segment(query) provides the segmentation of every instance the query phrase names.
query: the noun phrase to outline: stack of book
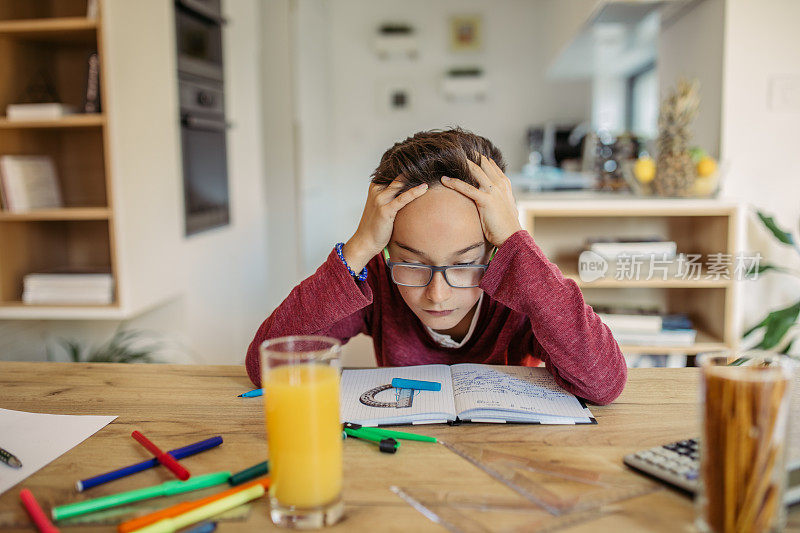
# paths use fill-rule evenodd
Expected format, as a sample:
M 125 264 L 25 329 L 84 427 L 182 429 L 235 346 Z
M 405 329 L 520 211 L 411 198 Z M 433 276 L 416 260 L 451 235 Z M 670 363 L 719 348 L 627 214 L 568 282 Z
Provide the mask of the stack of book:
M 23 212 L 35 209 L 56 208 L 63 206 L 58 178 L 53 160 L 49 156 L 39 155 L 2 155 L 0 159 L 0 199 L 5 210 L 11 212 Z
M 76 113 L 77 109 L 73 106 L 56 102 L 51 103 L 31 103 L 9 104 L 6 108 L 6 118 L 10 121 L 14 121 L 57 120 L 65 116 Z
M 113 279 L 110 273 L 92 272 L 68 272 L 66 273 L 35 273 L 27 274 L 23 279 L 23 302 L 27 304 L 72 305 L 107 305 L 113 302 Z
M 669 241 L 657 236 L 646 236 L 648 237 L 598 238 L 587 239 L 586 248 L 602 256 L 611 262 L 621 255 L 635 256 L 644 259 L 649 258 L 673 260 L 677 254 L 677 245 L 675 241 Z
M 670 314 L 638 308 L 626 308 L 603 306 L 598 305 L 592 307 L 611 331 L 615 339 L 621 345 L 674 346 L 689 346 L 694 344 L 697 332 L 688 316 L 684 313 Z

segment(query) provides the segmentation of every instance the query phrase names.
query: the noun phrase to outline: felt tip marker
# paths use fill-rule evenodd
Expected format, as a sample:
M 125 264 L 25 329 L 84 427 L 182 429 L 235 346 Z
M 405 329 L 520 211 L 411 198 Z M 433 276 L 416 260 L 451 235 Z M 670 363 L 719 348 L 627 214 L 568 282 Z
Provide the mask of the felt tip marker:
M 131 435 L 131 436 L 141 444 L 156 457 L 159 462 L 170 470 L 176 477 L 182 481 L 186 481 L 190 478 L 191 474 L 170 455 L 164 452 L 138 431 L 134 430 Z
M 39 505 L 30 490 L 26 489 L 22 489 L 20 492 L 20 497 L 25 508 L 31 518 L 41 533 L 59 533 L 59 529 L 54 526 Z

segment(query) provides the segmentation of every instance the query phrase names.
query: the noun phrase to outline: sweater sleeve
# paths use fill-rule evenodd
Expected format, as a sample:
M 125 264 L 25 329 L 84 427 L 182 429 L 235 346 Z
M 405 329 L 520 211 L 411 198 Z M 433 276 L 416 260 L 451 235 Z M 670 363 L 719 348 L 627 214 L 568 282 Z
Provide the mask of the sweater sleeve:
M 373 300 L 373 290 L 367 282 L 356 282 L 333 250 L 324 263 L 309 277 L 296 286 L 287 297 L 260 326 L 248 349 L 245 362 L 249 377 L 256 386 L 260 386 L 261 381 L 259 348 L 264 340 L 291 335 L 322 335 L 336 338 L 344 343 L 360 333 L 370 333 L 368 321 L 368 309 Z
M 491 262 L 480 286 L 491 297 L 511 309 L 528 316 L 534 337 L 532 355 L 544 361 L 548 370 L 562 387 L 574 394 L 596 404 L 609 404 L 622 393 L 627 377 L 627 367 L 622 352 L 607 326 L 585 301 L 576 282 L 563 276 L 555 264 L 551 263 L 528 232 L 522 229 L 511 236 L 500 248 Z

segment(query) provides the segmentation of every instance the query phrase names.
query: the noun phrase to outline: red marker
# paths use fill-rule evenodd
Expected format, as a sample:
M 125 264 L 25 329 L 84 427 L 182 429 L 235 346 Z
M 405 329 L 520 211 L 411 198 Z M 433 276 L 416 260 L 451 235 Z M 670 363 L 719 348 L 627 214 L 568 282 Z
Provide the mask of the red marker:
M 59 529 L 55 527 L 43 511 L 29 489 L 22 489 L 20 492 L 20 497 L 29 515 L 36 525 L 40 532 L 45 533 L 59 533 Z
M 131 435 L 136 440 L 155 456 L 159 462 L 170 470 L 177 477 L 181 480 L 185 481 L 190 478 L 190 473 L 171 456 L 165 453 L 138 431 L 133 431 Z

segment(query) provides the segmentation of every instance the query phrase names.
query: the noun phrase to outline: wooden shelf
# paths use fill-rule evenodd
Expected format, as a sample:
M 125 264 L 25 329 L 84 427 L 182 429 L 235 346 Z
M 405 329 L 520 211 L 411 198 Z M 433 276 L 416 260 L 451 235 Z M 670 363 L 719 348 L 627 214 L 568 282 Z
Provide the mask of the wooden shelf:
M 678 353 L 690 355 L 695 355 L 702 352 L 715 351 L 728 349 L 732 348 L 721 340 L 701 330 L 698 330 L 695 343 L 687 346 L 668 346 L 646 345 L 619 345 L 623 353 L 668 354 Z
M 522 194 L 517 197 L 517 204 L 521 213 L 534 214 L 535 218 L 546 217 L 566 218 L 573 217 L 659 217 L 711 216 L 731 215 L 737 210 L 736 202 L 727 200 L 700 198 L 667 198 L 645 197 L 624 193 L 599 193 L 578 195 L 567 193 L 541 193 L 536 195 Z
M 715 288 L 733 286 L 734 280 L 730 279 L 704 279 L 706 272 L 701 273 L 700 279 L 662 279 L 656 276 L 652 279 L 648 280 L 644 279 L 638 280 L 617 280 L 612 277 L 600 279 L 590 282 L 583 281 L 576 270 L 562 269 L 559 267 L 565 277 L 572 279 L 582 288 Z
M 698 331 L 695 343 L 688 346 L 620 345 L 625 354 L 679 354 L 694 355 L 703 352 L 737 348 L 739 340 L 735 323 L 734 302 L 738 288 L 736 255 L 740 248 L 739 237 L 741 207 L 737 201 L 718 199 L 645 198 L 624 194 L 558 194 L 518 195 L 520 220 L 550 260 L 555 262 L 565 277 L 574 280 L 584 293 L 584 298 L 593 306 L 605 305 L 655 308 L 664 313 L 686 313 Z M 667 279 L 663 279 L 657 262 L 652 280 L 646 279 L 650 264 L 642 261 L 639 280 L 615 279 L 617 264 L 610 260 L 605 277 L 591 282 L 581 280 L 578 271 L 578 255 L 586 246 L 587 239 L 601 237 L 648 237 L 652 235 L 676 242 L 678 253 L 686 253 L 700 269 L 699 279 L 676 279 L 677 264 L 667 265 Z M 732 260 L 727 266 L 728 279 L 705 279 L 714 262 L 719 263 L 718 254 L 724 254 Z
M 4 118 L 0 118 L 0 129 L 35 129 L 39 128 L 43 129 L 62 128 L 75 128 L 98 127 L 104 126 L 106 122 L 105 114 L 99 113 L 86 114 L 80 114 L 68 115 L 56 120 L 30 120 L 26 121 L 10 120 Z
M 96 41 L 97 21 L 83 17 L 63 17 L 59 18 L 29 19 L 0 21 L 0 38 L 9 38 L 38 41 L 72 43 L 91 43 Z
M 36 319 L 44 320 L 75 319 L 87 319 L 118 320 L 127 318 L 130 313 L 116 305 L 44 305 L 26 304 L 20 301 L 1 301 L 0 306 L 0 319 L 5 320 Z
M 112 217 L 111 209 L 104 207 L 67 207 L 58 209 L 42 209 L 25 212 L 15 213 L 0 211 L 0 222 L 5 221 L 59 221 L 82 220 L 106 220 Z

